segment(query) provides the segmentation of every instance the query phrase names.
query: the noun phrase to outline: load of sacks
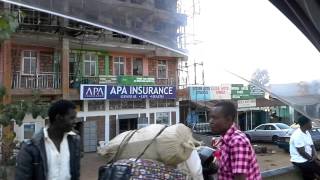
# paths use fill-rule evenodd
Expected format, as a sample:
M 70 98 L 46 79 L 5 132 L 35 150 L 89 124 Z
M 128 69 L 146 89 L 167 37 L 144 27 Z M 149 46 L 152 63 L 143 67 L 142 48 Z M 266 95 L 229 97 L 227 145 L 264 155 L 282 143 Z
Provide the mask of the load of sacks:
M 177 124 L 170 126 L 166 127 L 163 131 L 147 149 L 141 158 L 155 160 L 163 163 L 167 165 L 175 166 L 187 160 L 195 148 L 201 144 L 193 138 L 191 129 L 186 126 L 182 124 Z M 115 156 L 118 150 L 120 145 L 126 137 L 132 133 L 132 137 L 122 146 L 121 151 L 114 160 L 137 158 L 145 148 L 159 132 L 163 129 L 165 125 L 155 124 L 137 130 L 133 133 L 133 131 L 127 131 L 120 134 L 113 139 L 107 144 L 101 147 L 98 147 L 98 153 L 103 156 L 107 159 L 107 163 L 111 162 Z

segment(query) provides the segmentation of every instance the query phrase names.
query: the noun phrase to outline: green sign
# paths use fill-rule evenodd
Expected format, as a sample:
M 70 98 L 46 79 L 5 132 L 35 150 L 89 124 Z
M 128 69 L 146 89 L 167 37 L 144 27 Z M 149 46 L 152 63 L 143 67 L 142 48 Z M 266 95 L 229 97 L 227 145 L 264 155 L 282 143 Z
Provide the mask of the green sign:
M 118 83 L 121 85 L 155 85 L 155 78 L 151 77 L 135 76 L 118 76 Z
M 231 98 L 237 100 L 253 99 L 261 97 L 264 97 L 264 91 L 254 86 L 248 85 L 250 86 L 245 86 L 242 84 L 233 84 L 231 88 Z
M 100 75 L 99 78 L 99 84 L 117 84 L 117 77 L 115 76 L 108 76 Z

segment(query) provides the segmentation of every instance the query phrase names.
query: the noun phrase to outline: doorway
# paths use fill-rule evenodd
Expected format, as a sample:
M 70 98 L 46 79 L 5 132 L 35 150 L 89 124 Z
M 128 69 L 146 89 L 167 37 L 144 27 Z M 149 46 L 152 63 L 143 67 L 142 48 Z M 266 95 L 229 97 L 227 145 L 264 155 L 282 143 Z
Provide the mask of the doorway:
M 119 115 L 119 133 L 121 133 L 129 130 L 133 130 L 137 129 L 138 123 L 138 119 L 139 115 L 137 114 L 128 114 L 126 115 Z

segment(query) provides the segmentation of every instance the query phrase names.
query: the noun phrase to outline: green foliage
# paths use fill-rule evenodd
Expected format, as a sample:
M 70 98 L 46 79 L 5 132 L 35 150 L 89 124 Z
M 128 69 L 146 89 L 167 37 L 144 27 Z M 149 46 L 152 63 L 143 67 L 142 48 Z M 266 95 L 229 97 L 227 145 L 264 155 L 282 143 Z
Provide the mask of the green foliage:
M 27 101 L 22 100 L 16 101 L 6 105 L 0 104 L 0 125 L 7 126 L 9 126 L 13 119 L 17 125 L 21 126 L 23 122 L 23 120 L 26 114 L 31 113 L 33 118 L 37 118 L 39 116 L 43 117 L 41 118 L 45 118 L 47 117 L 47 113 L 49 106 L 49 104 L 41 101 L 39 93 L 35 92 L 31 100 Z
M 1 13 L 0 11 L 0 42 L 4 40 L 9 39 L 11 34 L 15 32 L 16 29 L 19 25 L 18 19 L 19 15 L 19 12 L 2 11 Z
M 6 89 L 2 86 L 0 84 L 0 100 L 3 98 L 6 93 Z

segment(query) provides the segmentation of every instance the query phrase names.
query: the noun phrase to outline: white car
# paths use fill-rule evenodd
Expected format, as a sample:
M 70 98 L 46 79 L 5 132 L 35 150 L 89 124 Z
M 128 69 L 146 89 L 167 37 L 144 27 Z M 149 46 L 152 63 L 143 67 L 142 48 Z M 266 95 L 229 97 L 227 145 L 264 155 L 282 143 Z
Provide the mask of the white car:
M 294 130 L 287 125 L 283 123 L 265 123 L 267 124 L 262 124 L 256 127 L 255 129 L 247 131 L 245 133 L 251 142 L 252 141 L 257 141 L 274 142 L 274 143 L 278 141 L 279 137 L 290 136 Z

